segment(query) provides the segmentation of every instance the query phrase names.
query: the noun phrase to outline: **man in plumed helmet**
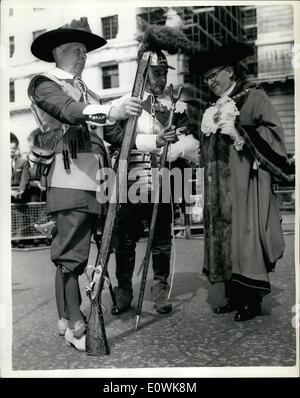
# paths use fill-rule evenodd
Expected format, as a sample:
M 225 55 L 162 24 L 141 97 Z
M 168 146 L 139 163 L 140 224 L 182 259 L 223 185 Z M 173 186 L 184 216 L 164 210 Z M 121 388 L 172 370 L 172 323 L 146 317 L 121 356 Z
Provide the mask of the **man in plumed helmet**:
M 81 299 L 78 278 L 83 272 L 88 260 L 92 232 L 95 225 L 95 215 L 103 213 L 103 208 L 96 198 L 96 193 L 99 183 L 97 176 L 99 169 L 110 165 L 102 138 L 111 143 L 120 145 L 122 141 L 122 133 L 115 135 L 106 130 L 106 126 L 141 113 L 141 100 L 134 98 L 129 98 L 119 106 L 104 105 L 98 95 L 88 89 L 81 77 L 86 61 L 87 53 L 105 45 L 107 40 L 92 33 L 85 17 L 57 29 L 49 31 L 41 35 L 32 43 L 31 50 L 34 55 L 41 60 L 55 63 L 56 67 L 48 73 L 35 76 L 29 84 L 28 94 L 32 102 L 32 109 L 42 133 L 40 142 L 43 148 L 55 152 L 54 160 L 48 171 L 47 182 L 47 208 L 54 218 L 56 226 L 54 231 L 51 252 L 51 259 L 57 267 L 55 285 L 57 307 L 59 316 L 58 325 L 58 333 L 65 336 L 66 342 L 80 350 L 85 350 L 85 320 L 80 309 Z
M 289 164 L 287 160 L 283 131 L 279 117 L 263 89 L 256 85 L 245 82 L 239 62 L 253 53 L 253 49 L 248 45 L 237 42 L 231 42 L 210 51 L 202 51 L 191 58 L 191 71 L 201 75 L 212 96 L 212 101 L 207 107 L 202 117 L 200 141 L 200 164 L 204 169 L 204 189 L 205 193 L 204 210 L 205 249 L 204 258 L 204 271 L 212 283 L 224 281 L 227 302 L 214 309 L 216 315 L 235 311 L 234 321 L 245 321 L 253 318 L 261 313 L 261 304 L 263 297 L 271 291 L 268 273 L 274 270 L 276 262 L 283 254 L 285 245 L 281 226 L 279 209 L 272 187 L 272 183 L 281 179 L 289 180 L 290 176 Z
M 117 308 L 112 309 L 112 314 L 119 314 L 126 311 L 130 308 L 133 297 L 132 280 L 135 264 L 135 249 L 141 233 L 141 220 L 146 220 L 150 226 L 153 207 L 151 200 L 151 193 L 154 183 L 151 177 L 151 169 L 159 167 L 159 157 L 166 140 L 171 144 L 167 160 L 170 164 L 170 168 L 174 167 L 183 168 L 186 164 L 186 160 L 198 162 L 198 140 L 194 138 L 192 129 L 189 123 L 187 115 L 187 104 L 179 100 L 176 105 L 173 127 L 166 129 L 171 105 L 170 97 L 165 93 L 168 70 L 174 68 L 168 64 L 167 59 L 162 50 L 151 51 L 151 61 L 145 88 L 142 113 L 138 120 L 137 124 L 134 148 L 131 153 L 128 169 L 128 195 L 127 202 L 120 205 L 117 218 L 115 232 L 115 244 L 116 274 L 118 285 L 115 289 Z M 172 201 L 171 199 L 166 203 L 160 203 L 159 207 L 152 250 L 152 262 L 154 278 L 151 288 L 152 297 L 156 311 L 163 314 L 172 312 L 172 304 L 168 298 L 169 289 L 168 280 L 170 272 L 171 244 Z M 115 104 L 121 104 L 128 98 L 128 94 L 114 101 Z M 129 192 L 138 192 L 139 196 L 134 202 Z M 116 130 L 123 127 L 119 123 L 109 129 Z

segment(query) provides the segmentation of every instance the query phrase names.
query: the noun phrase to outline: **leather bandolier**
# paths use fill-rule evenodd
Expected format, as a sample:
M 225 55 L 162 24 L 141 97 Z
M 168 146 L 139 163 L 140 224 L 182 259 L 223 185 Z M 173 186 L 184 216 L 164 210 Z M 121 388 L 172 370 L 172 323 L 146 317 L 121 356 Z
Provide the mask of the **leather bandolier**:
M 135 182 L 135 187 L 139 187 L 141 193 L 143 194 L 150 193 L 153 189 L 153 176 L 157 176 L 156 172 L 152 173 L 153 168 L 154 169 L 158 170 L 160 166 L 160 160 L 161 150 L 157 150 L 156 152 L 144 152 L 137 149 L 132 149 L 128 167 L 128 188 L 130 189 L 131 185 Z M 152 103 L 153 96 L 149 95 L 147 99 L 143 103 L 144 111 L 139 119 L 137 129 L 137 135 L 139 132 L 144 133 L 143 128 L 150 129 L 149 134 L 159 134 L 166 126 L 168 119 L 170 110 L 169 109 L 168 104 L 163 104 L 158 101 L 156 103 Z M 143 114 L 147 113 L 148 121 L 148 126 L 146 128 L 147 120 L 143 126 Z M 179 101 L 179 105 L 184 109 L 185 104 Z M 151 118 L 149 125 L 149 117 Z M 137 180 L 137 175 L 140 178 Z
M 96 191 L 98 186 L 97 177 L 97 171 L 103 166 L 108 166 L 109 162 L 106 149 L 102 139 L 103 135 L 102 128 L 88 123 L 84 122 L 79 125 L 72 125 L 63 123 L 46 112 L 37 105 L 33 95 L 36 83 L 40 77 L 50 79 L 56 83 L 61 87 L 62 91 L 76 101 L 86 102 L 87 104 L 101 104 L 100 98 L 94 93 L 89 90 L 86 91 L 86 101 L 84 100 L 82 91 L 77 87 L 72 85 L 69 81 L 57 78 L 53 75 L 49 74 L 42 74 L 34 77 L 31 81 L 28 89 L 28 93 L 32 103 L 31 108 L 33 114 L 42 132 L 41 147 L 54 150 L 55 152 L 55 159 L 51 167 L 50 172 L 47 178 L 47 183 L 48 187 L 69 188 Z M 106 115 L 103 115 L 103 123 L 106 123 Z M 98 134 L 97 129 L 101 129 Z

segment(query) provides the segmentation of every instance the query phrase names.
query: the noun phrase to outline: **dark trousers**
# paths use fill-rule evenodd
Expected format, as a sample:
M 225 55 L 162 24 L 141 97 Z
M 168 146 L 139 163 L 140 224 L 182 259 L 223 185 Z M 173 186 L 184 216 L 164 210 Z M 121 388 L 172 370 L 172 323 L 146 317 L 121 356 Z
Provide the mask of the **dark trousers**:
M 132 289 L 132 279 L 135 263 L 135 251 L 138 240 L 142 231 L 142 221 L 145 219 L 150 226 L 153 208 L 153 204 L 149 203 L 145 204 L 139 203 L 136 204 L 129 203 L 120 205 L 117 217 L 117 221 L 115 231 L 116 276 L 120 288 L 128 289 Z M 162 203 L 159 206 L 152 250 L 152 260 L 153 264 L 154 280 L 167 284 L 167 280 L 170 272 L 170 263 L 172 239 L 171 231 L 172 215 L 171 203 Z
M 81 300 L 80 287 L 79 289 L 78 277 L 83 273 L 87 263 L 89 255 L 91 242 L 91 236 L 96 226 L 97 215 L 77 210 L 70 209 L 56 212 L 52 214 L 56 224 L 51 249 L 51 258 L 57 268 L 55 283 L 55 287 L 57 307 L 59 316 L 69 320 L 72 326 L 77 321 L 84 319 L 80 310 Z
M 262 297 L 258 289 L 252 288 L 230 280 L 225 282 L 225 296 L 228 300 L 234 307 L 238 309 L 244 306 L 244 305 L 257 306 L 262 302 Z
M 66 272 L 72 272 L 78 275 L 82 274 L 87 264 L 90 249 L 91 237 L 95 224 L 96 215 L 82 211 L 70 209 L 71 210 L 64 210 L 53 213 L 52 214 L 56 224 L 56 227 L 54 231 L 51 249 L 51 258 L 55 265 L 63 266 L 66 270 Z

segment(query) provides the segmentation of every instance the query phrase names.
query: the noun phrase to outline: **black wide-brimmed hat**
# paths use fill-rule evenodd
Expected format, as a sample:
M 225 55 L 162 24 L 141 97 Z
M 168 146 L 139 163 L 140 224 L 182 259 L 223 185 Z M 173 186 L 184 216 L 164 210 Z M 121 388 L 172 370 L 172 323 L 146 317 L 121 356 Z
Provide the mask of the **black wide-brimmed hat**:
M 104 46 L 107 42 L 104 38 L 92 33 L 86 17 L 83 17 L 79 20 L 72 20 L 70 24 L 67 24 L 57 29 L 46 32 L 35 39 L 31 46 L 31 50 L 32 54 L 41 60 L 48 62 L 55 62 L 53 55 L 53 50 L 60 45 L 75 42 L 83 43 L 86 47 L 87 52 L 91 51 Z
M 254 49 L 249 45 L 236 41 L 232 41 L 211 50 L 203 50 L 196 53 L 191 57 L 189 63 L 191 72 L 196 73 L 202 75 L 207 71 L 216 67 L 220 66 L 237 64 L 240 61 L 249 56 L 254 54 Z

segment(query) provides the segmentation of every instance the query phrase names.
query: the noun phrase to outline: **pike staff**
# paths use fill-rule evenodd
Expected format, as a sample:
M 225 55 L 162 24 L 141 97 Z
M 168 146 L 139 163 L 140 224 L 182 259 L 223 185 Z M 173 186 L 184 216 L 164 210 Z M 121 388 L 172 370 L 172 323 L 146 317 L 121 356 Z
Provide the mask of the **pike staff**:
M 167 140 L 164 145 L 163 150 L 160 161 L 160 168 L 158 178 L 158 187 L 156 187 L 155 195 L 155 199 L 149 231 L 149 235 L 147 245 L 146 252 L 140 268 L 138 272 L 138 276 L 142 270 L 143 271 L 136 315 L 136 320 L 135 331 L 138 327 L 141 314 L 146 284 L 151 252 L 153 243 L 158 210 L 160 202 L 160 196 L 162 185 L 163 175 L 170 143 Z M 168 121 L 166 126 L 166 130 L 172 126 L 176 104 L 179 99 L 181 95 L 182 90 L 183 86 L 180 86 L 177 95 L 174 95 L 174 89 L 171 83 L 170 88 L 170 95 L 172 103 L 170 110 Z

